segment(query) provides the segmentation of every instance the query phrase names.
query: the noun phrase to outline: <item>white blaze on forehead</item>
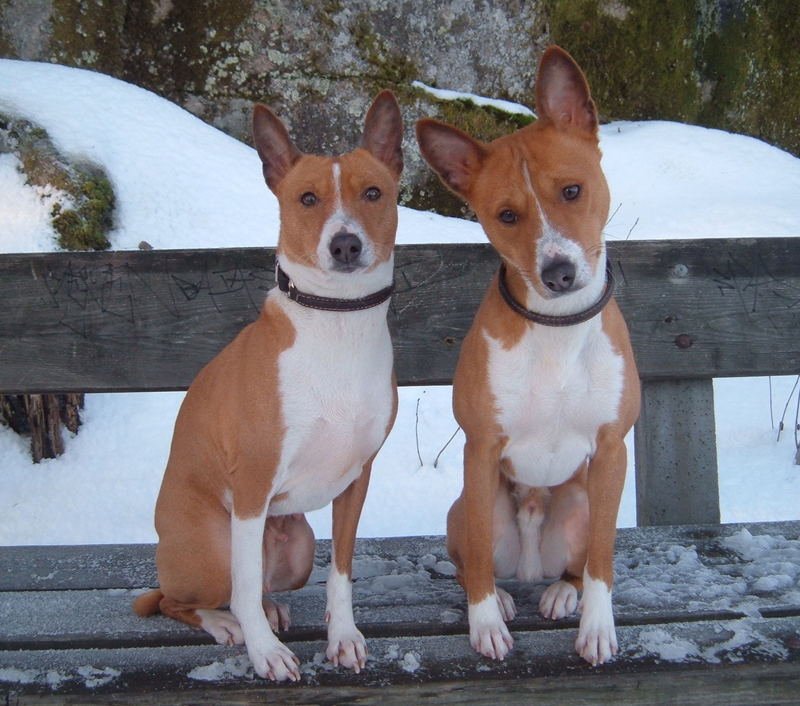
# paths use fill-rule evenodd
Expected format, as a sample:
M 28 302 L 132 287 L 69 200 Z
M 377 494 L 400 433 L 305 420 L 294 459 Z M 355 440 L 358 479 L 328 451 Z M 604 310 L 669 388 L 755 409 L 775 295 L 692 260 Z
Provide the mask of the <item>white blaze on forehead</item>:
M 334 190 L 334 210 L 340 210 L 342 201 L 341 198 L 341 167 L 338 161 L 334 160 L 332 167 Z
M 534 199 L 536 203 L 539 212 L 544 221 L 544 216 L 540 205 L 534 189 L 532 184 L 532 180 L 530 174 L 527 163 L 523 161 L 522 164 L 522 168 L 524 179 L 530 193 Z
M 563 238 L 552 226 L 546 216 L 534 188 L 527 163 L 523 161 L 522 168 L 524 180 L 531 196 L 535 202 L 542 226 L 542 240 L 558 238 Z
M 527 163 L 523 161 L 522 168 L 525 183 L 536 205 L 542 225 L 542 232 L 537 244 L 536 254 L 537 258 L 537 271 L 541 271 L 545 264 L 554 260 L 563 258 L 572 262 L 576 266 L 577 284 L 583 286 L 591 279 L 592 272 L 582 247 L 574 241 L 566 237 L 553 227 L 547 218 L 535 191 Z
M 337 232 L 342 229 L 353 232 L 357 232 L 361 230 L 348 213 L 344 206 L 342 198 L 341 175 L 341 165 L 338 160 L 334 160 L 332 164 L 332 175 L 334 191 L 333 205 L 331 213 L 326 223 L 323 227 L 323 236 L 331 237 Z

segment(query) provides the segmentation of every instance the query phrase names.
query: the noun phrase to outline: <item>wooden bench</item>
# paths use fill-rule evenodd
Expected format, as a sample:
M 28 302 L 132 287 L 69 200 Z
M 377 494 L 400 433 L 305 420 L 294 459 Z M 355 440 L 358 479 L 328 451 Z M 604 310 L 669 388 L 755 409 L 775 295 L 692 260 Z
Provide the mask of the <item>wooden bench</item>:
M 683 703 L 795 703 L 800 685 L 800 594 L 795 567 L 800 561 L 800 522 L 719 525 L 712 377 L 788 374 L 800 372 L 800 238 L 610 243 L 608 252 L 618 280 L 617 297 L 629 323 L 643 385 L 643 412 L 635 434 L 638 521 L 643 527 L 621 531 L 617 542 L 615 608 L 622 653 L 613 663 L 592 669 L 573 653 L 577 621 L 545 622 L 534 611 L 542 587 L 504 582 L 522 611 L 511 627 L 517 644 L 503 664 L 480 659 L 468 645 L 464 594 L 457 585 L 441 537 L 360 539 L 353 572 L 356 620 L 368 639 L 371 658 L 362 675 L 334 669 L 324 662 L 324 577 L 331 545 L 318 541 L 317 564 L 307 587 L 288 596 L 294 623 L 285 639 L 302 661 L 303 683 L 279 686 L 254 678 L 243 649 L 217 647 L 205 634 L 163 618 L 138 619 L 129 611 L 132 594 L 156 583 L 152 545 L 0 547 L 0 694 L 9 703 L 248 703 L 266 698 L 276 703 L 473 703 L 489 700 L 525 704 L 538 697 L 604 703 L 665 699 Z M 0 255 L 0 393 L 134 391 L 185 389 L 200 368 L 254 316 L 273 281 L 274 253 L 268 249 Z M 397 290 L 390 309 L 398 379 L 401 385 L 449 384 L 459 346 L 498 260 L 484 245 L 399 246 L 396 259 Z

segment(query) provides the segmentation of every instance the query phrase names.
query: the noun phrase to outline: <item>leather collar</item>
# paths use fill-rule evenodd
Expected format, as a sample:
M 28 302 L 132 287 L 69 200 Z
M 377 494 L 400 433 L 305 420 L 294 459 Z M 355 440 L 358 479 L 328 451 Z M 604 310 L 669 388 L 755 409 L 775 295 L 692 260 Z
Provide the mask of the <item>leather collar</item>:
M 305 293 L 297 289 L 293 282 L 277 263 L 277 283 L 280 290 L 286 294 L 288 298 L 305 307 L 320 310 L 341 312 L 358 311 L 374 307 L 384 302 L 391 297 L 394 289 L 394 283 L 376 292 L 361 298 L 349 299 L 331 298 Z
M 610 265 L 606 270 L 606 286 L 601 296 L 592 306 L 578 313 L 558 316 L 547 315 L 532 311 L 519 304 L 513 297 L 506 284 L 506 264 L 501 262 L 498 279 L 498 284 L 501 295 L 510 308 L 520 315 L 529 320 L 546 326 L 561 327 L 575 325 L 587 321 L 597 315 L 605 306 L 613 295 L 615 281 Z

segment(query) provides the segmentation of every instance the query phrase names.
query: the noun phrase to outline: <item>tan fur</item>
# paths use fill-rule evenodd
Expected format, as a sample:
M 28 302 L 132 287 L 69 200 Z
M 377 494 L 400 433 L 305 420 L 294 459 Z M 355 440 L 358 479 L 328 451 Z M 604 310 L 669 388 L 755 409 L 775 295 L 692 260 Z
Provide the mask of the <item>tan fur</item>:
M 279 458 L 283 429 L 278 400 L 271 392 L 277 378 L 277 356 L 293 344 L 294 332 L 291 322 L 275 303 L 268 300 L 259 318 L 247 327 L 199 373 L 186 396 L 177 419 L 169 459 L 156 506 L 156 527 L 160 540 L 155 554 L 162 594 L 186 608 L 215 608 L 229 603 L 231 594 L 230 575 L 230 508 L 225 501 L 226 493 L 230 494 L 238 515 L 244 517 L 254 516 L 262 510 Z

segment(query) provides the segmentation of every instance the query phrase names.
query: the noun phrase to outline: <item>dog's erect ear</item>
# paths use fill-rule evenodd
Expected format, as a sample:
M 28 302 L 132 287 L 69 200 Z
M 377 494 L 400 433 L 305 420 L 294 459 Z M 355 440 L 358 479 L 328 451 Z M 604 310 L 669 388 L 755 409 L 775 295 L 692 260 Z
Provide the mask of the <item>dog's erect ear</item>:
M 283 123 L 270 109 L 258 103 L 254 108 L 253 115 L 253 133 L 254 143 L 263 165 L 263 172 L 266 183 L 273 192 L 280 181 L 303 154 L 293 144 Z
M 437 173 L 446 186 L 458 195 L 468 199 L 471 186 L 485 156 L 485 151 L 482 144 L 457 128 L 430 118 L 423 118 L 416 123 L 417 139 L 422 156 Z
M 598 123 L 595 105 L 591 97 L 587 81 L 579 66 L 569 54 L 558 46 L 553 45 L 548 48 L 542 57 L 536 82 L 536 100 L 538 118 L 549 120 L 562 129 L 572 126 L 596 134 Z
M 396 98 L 390 90 L 383 90 L 377 95 L 370 108 L 365 119 L 364 130 L 360 146 L 368 151 L 375 157 L 386 165 L 395 176 L 399 177 L 403 168 L 402 143 L 403 130 L 401 113 Z

